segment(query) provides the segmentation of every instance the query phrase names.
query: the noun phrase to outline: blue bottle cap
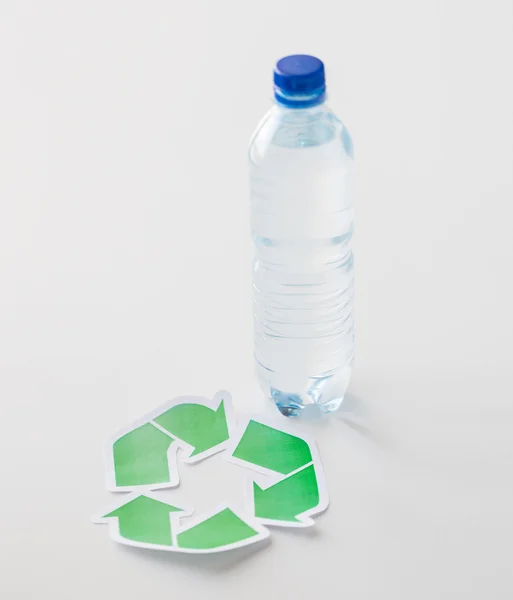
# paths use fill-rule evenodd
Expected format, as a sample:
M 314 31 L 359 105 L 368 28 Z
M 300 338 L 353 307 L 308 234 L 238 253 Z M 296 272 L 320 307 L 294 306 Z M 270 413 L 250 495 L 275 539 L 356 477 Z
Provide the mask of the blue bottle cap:
M 280 104 L 293 108 L 305 108 L 322 103 L 325 99 L 325 91 L 326 93 L 324 66 L 323 62 L 315 57 L 307 55 L 291 55 L 281 59 L 277 62 L 274 72 L 274 83 L 275 97 Z

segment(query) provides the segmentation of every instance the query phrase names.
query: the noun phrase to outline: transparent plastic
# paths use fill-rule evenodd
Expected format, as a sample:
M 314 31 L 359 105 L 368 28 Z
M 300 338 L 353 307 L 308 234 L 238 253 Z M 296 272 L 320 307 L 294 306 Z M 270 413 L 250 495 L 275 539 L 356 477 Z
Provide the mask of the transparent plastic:
M 351 245 L 353 226 L 353 150 L 350 135 L 345 127 L 326 105 L 322 104 L 305 109 L 289 108 L 275 104 L 261 122 L 251 140 L 249 152 L 251 199 L 251 221 L 255 252 L 253 272 L 254 328 L 254 349 L 257 374 L 261 388 L 275 402 L 282 414 L 294 416 L 311 407 L 329 412 L 337 409 L 341 404 L 351 376 L 354 352 L 353 293 L 353 256 Z

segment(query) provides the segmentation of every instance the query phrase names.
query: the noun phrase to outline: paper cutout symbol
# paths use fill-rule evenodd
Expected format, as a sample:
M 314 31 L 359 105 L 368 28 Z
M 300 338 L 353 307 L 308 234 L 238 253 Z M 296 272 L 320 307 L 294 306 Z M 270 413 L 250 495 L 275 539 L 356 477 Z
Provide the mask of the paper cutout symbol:
M 108 523 L 110 536 L 117 542 L 139 547 L 191 553 L 211 553 L 242 547 L 265 539 L 270 535 L 264 524 L 292 527 L 313 526 L 312 516 L 326 510 L 329 500 L 321 463 L 315 442 L 306 436 L 293 433 L 280 422 L 265 422 L 260 418 L 245 419 L 236 426 L 230 394 L 220 391 L 212 400 L 196 397 L 183 397 L 172 400 L 118 433 L 110 441 L 107 448 L 107 488 L 112 491 L 132 491 L 123 503 L 105 510 L 92 518 L 95 523 Z M 194 511 L 167 504 L 151 493 L 153 489 L 175 487 L 179 482 L 177 452 L 180 447 L 185 453 L 184 461 L 193 463 L 224 450 L 224 459 L 259 473 L 248 481 L 248 492 L 243 514 L 226 505 L 219 506 L 212 512 L 182 523 L 181 518 L 190 516 Z

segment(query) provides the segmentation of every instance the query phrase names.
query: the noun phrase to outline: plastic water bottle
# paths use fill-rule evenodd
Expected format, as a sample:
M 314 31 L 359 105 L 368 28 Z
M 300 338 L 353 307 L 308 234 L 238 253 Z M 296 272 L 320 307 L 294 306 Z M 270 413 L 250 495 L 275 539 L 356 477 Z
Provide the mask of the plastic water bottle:
M 252 235 L 255 247 L 253 281 L 254 325 L 254 349 L 258 380 L 265 394 L 273 399 L 283 415 L 295 416 L 315 405 L 327 412 L 336 410 L 341 404 L 350 380 L 354 353 L 353 294 L 353 258 L 351 243 L 353 228 L 352 141 L 346 128 L 325 104 L 326 92 L 324 66 L 320 59 L 305 55 L 293 55 L 279 60 L 274 71 L 275 102 L 254 133 L 249 148 Z

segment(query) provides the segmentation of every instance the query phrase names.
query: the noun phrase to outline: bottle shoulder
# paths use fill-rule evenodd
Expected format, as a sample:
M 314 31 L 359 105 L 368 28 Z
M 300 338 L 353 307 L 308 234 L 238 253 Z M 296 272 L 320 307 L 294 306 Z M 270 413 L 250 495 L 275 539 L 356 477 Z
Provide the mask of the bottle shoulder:
M 257 127 L 250 141 L 249 150 L 249 161 L 255 165 L 261 164 L 272 149 L 277 148 L 295 150 L 299 148 L 308 148 L 325 146 L 329 145 L 333 152 L 340 152 L 344 159 L 353 160 L 353 145 L 351 137 L 346 127 L 327 105 L 303 110 L 286 109 L 275 105 L 266 114 Z

